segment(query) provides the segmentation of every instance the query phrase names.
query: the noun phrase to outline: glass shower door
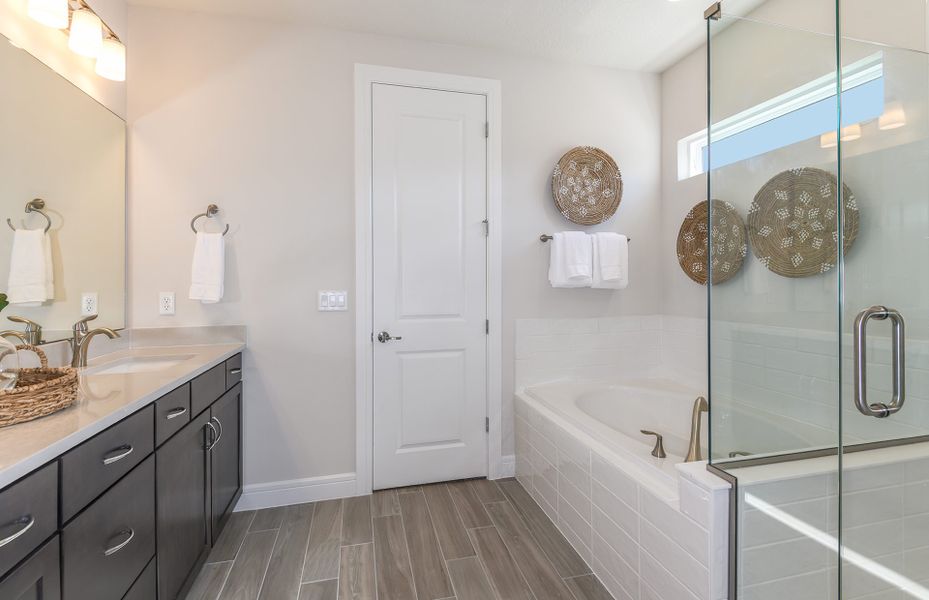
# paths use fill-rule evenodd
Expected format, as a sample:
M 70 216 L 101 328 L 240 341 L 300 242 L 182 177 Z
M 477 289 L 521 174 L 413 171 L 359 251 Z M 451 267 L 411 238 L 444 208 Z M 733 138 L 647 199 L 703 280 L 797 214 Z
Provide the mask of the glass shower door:
M 856 3 L 841 1 L 842 37 L 839 46 L 842 69 L 866 63 L 872 91 L 881 106 L 880 115 L 847 121 L 840 135 L 840 166 L 845 214 L 856 217 L 842 224 L 846 242 L 841 262 L 842 322 L 841 454 L 838 537 L 841 542 L 840 572 L 836 580 L 843 600 L 929 598 L 929 298 L 929 58 L 924 52 L 895 47 L 908 28 L 926 28 L 925 3 L 890 2 L 884 25 L 896 23 L 896 27 L 882 28 L 879 20 L 867 20 Z M 842 111 L 854 103 L 852 82 L 842 78 Z

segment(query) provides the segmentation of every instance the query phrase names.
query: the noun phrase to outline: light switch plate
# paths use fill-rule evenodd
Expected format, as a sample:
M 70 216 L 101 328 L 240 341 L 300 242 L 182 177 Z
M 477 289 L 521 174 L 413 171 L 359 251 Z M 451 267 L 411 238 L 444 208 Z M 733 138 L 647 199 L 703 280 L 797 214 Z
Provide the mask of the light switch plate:
M 344 311 L 348 311 L 348 298 L 347 291 L 337 291 L 326 290 L 318 292 L 318 310 L 322 312 Z
M 159 292 L 159 315 L 175 315 L 175 292 Z
M 84 292 L 81 296 L 81 316 L 90 316 L 98 314 L 98 294 L 95 292 Z

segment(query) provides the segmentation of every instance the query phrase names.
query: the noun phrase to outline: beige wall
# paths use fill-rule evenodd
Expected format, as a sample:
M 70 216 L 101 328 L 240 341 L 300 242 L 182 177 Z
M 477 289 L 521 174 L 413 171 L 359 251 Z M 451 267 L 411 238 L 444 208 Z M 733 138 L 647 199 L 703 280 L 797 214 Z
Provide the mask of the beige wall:
M 129 66 L 133 81 L 129 92 L 131 321 L 137 327 L 236 323 L 248 325 L 245 481 L 251 485 L 354 471 L 354 313 L 317 313 L 317 289 L 352 289 L 354 280 L 353 165 L 353 64 L 366 63 L 500 79 L 503 91 L 504 364 L 504 454 L 512 452 L 511 419 L 514 319 L 528 317 L 585 317 L 649 313 L 660 303 L 659 257 L 654 246 L 659 227 L 659 82 L 657 76 L 525 59 L 490 51 L 295 26 L 284 23 L 131 7 L 129 18 L 133 46 Z M 564 151 L 579 144 L 598 145 L 614 155 L 625 175 L 625 197 L 616 217 L 600 228 L 625 232 L 633 238 L 630 290 L 625 291 L 553 290 L 546 284 L 547 248 L 538 241 L 539 234 L 570 228 L 551 206 L 549 179 L 552 166 Z M 209 202 L 217 202 L 229 224 L 226 297 L 220 305 L 204 306 L 186 300 L 193 237 L 187 222 Z M 158 291 L 177 291 L 177 316 L 161 317 L 156 313 Z

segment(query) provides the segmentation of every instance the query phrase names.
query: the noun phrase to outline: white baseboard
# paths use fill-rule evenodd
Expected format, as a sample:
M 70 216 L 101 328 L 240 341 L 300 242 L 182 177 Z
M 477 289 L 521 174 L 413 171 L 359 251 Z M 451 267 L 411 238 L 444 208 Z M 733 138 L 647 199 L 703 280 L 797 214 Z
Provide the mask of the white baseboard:
M 496 478 L 504 478 L 515 477 L 515 454 L 501 456 L 497 469 Z
M 234 511 L 252 510 L 349 497 L 356 495 L 356 474 L 353 472 L 285 481 L 245 485 L 241 496 Z

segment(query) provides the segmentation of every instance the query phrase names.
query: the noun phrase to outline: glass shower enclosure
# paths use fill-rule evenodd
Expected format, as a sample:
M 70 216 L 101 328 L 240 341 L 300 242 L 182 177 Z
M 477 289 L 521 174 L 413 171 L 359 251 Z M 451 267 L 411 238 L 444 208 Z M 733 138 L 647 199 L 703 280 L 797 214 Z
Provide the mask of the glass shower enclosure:
M 929 599 L 929 63 L 926 1 L 769 0 L 745 15 L 728 14 L 725 1 L 707 9 L 708 135 L 700 156 L 708 176 L 710 267 L 708 293 L 710 424 L 710 468 L 734 483 L 730 528 L 730 599 Z

